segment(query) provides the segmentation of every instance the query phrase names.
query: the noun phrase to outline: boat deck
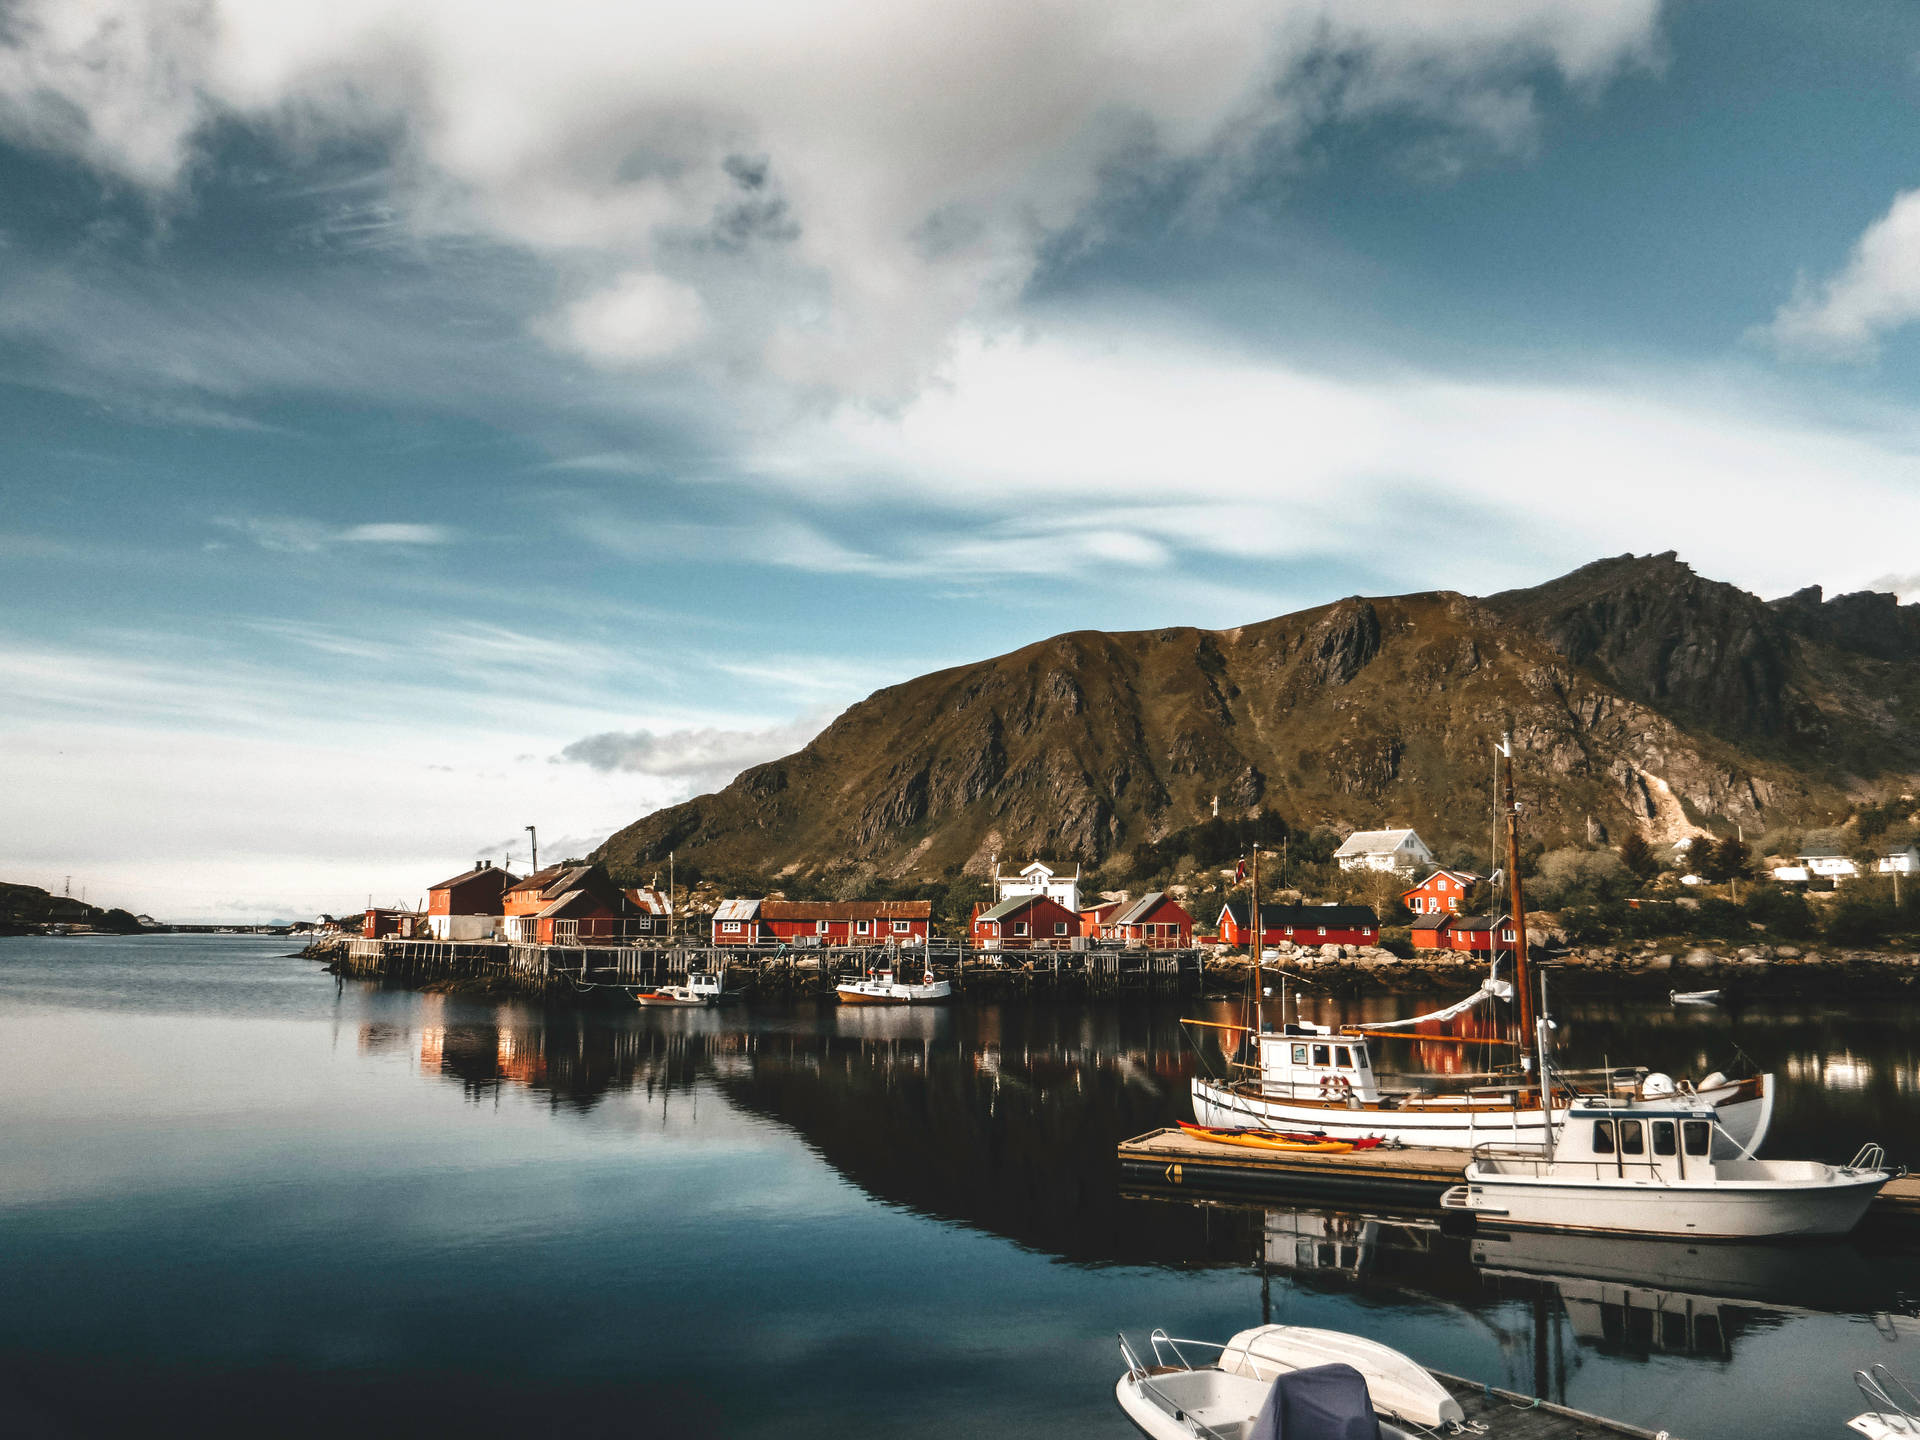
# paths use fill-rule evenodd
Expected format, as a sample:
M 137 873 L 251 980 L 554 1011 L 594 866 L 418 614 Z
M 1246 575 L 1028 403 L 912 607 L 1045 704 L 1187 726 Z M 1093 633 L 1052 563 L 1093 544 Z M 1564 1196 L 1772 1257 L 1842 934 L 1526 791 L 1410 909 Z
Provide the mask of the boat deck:
M 1628 1437 L 1632 1440 L 1655 1440 L 1661 1432 L 1651 1431 L 1437 1371 L 1431 1372 L 1461 1404 L 1467 1422 L 1485 1424 L 1488 1440 L 1597 1440 L 1601 1437 Z
M 1341 1154 L 1265 1151 L 1201 1139 L 1173 1126 L 1121 1142 L 1117 1150 L 1122 1180 L 1161 1191 L 1177 1187 L 1244 1196 L 1341 1196 L 1438 1212 L 1441 1192 L 1463 1181 L 1468 1152 L 1454 1149 L 1416 1148 L 1357 1150 Z M 1867 1222 L 1893 1221 L 1905 1224 L 1920 1222 L 1920 1175 L 1893 1179 L 1874 1200 Z

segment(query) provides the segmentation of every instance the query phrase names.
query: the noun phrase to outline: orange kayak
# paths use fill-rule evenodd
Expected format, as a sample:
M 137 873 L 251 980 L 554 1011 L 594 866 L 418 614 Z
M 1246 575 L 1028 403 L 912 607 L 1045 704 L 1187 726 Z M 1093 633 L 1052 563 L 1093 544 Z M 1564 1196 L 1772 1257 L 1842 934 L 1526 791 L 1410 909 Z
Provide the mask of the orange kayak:
M 1253 1148 L 1305 1153 L 1349 1153 L 1357 1147 L 1351 1142 L 1312 1135 L 1241 1129 L 1218 1129 L 1181 1121 L 1182 1131 L 1201 1139 Z

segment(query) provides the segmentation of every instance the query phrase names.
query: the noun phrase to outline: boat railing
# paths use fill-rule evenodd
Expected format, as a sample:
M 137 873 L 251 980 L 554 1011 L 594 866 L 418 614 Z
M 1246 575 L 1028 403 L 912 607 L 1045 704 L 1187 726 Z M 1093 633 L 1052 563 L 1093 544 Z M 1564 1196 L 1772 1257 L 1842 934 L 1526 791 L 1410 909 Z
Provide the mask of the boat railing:
M 1846 1168 L 1856 1170 L 1881 1170 L 1886 1168 L 1884 1147 L 1874 1142 L 1866 1142 L 1859 1150 Z
M 1184 1403 L 1154 1384 L 1155 1377 L 1169 1370 L 1191 1371 L 1197 1368 L 1183 1353 L 1180 1346 L 1195 1346 L 1224 1353 L 1225 1346 L 1215 1342 L 1176 1339 L 1157 1328 L 1148 1338 L 1154 1358 L 1151 1365 L 1145 1364 L 1122 1333 L 1118 1335 L 1120 1352 L 1127 1366 L 1128 1378 L 1134 1382 L 1145 1396 L 1179 1423 L 1186 1425 L 1198 1440 L 1227 1440 L 1226 1436 L 1206 1425 L 1186 1410 Z M 1180 1362 L 1175 1366 L 1166 1366 L 1162 1352 L 1164 1346 Z
M 1866 1370 L 1854 1372 L 1854 1380 L 1857 1388 L 1871 1410 L 1885 1418 L 1899 1417 L 1908 1433 L 1920 1433 L 1920 1396 L 1884 1363 L 1876 1362 Z
M 1594 1179 L 1619 1178 L 1626 1175 L 1657 1179 L 1662 1173 L 1658 1160 L 1643 1157 L 1565 1158 L 1550 1154 L 1543 1146 L 1509 1142 L 1484 1142 L 1471 1148 L 1473 1162 L 1507 1174 L 1521 1174 L 1529 1170 L 1537 1178 L 1553 1175 L 1569 1178 L 1590 1174 Z

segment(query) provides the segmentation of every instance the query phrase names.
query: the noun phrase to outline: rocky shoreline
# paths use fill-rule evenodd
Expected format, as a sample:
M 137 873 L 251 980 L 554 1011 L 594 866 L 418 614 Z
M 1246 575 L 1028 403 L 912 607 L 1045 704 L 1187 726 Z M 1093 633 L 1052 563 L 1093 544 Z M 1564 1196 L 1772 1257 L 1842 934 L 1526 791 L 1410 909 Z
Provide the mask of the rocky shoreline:
M 1670 990 L 1721 989 L 1738 996 L 1793 998 L 1903 996 L 1920 989 L 1920 951 L 1819 949 L 1779 943 L 1737 945 L 1678 942 L 1666 945 L 1594 946 L 1537 951 L 1535 961 L 1551 969 L 1558 992 L 1570 996 L 1616 993 L 1664 996 Z M 1476 986 L 1487 971 L 1485 960 L 1425 953 L 1406 959 L 1378 947 L 1321 947 L 1283 947 L 1267 967 L 1285 969 L 1312 989 L 1337 995 L 1449 993 L 1457 995 Z M 1250 963 L 1243 955 L 1210 960 L 1205 968 L 1210 988 L 1234 989 L 1246 985 Z

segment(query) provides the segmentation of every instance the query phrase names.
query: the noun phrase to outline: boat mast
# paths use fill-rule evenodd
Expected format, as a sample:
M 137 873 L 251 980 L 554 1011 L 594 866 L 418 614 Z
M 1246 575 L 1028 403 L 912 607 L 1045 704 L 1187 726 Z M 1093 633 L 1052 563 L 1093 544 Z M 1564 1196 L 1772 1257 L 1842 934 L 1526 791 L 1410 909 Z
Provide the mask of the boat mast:
M 1529 965 L 1525 904 L 1521 882 L 1518 830 L 1519 807 L 1515 797 L 1512 767 L 1512 741 L 1509 733 L 1503 735 L 1499 748 L 1503 780 L 1503 808 L 1506 831 L 1510 910 L 1515 936 L 1512 983 L 1515 991 L 1518 1052 L 1525 1063 L 1535 1042 L 1533 992 Z M 1497 913 L 1490 918 L 1497 927 Z

